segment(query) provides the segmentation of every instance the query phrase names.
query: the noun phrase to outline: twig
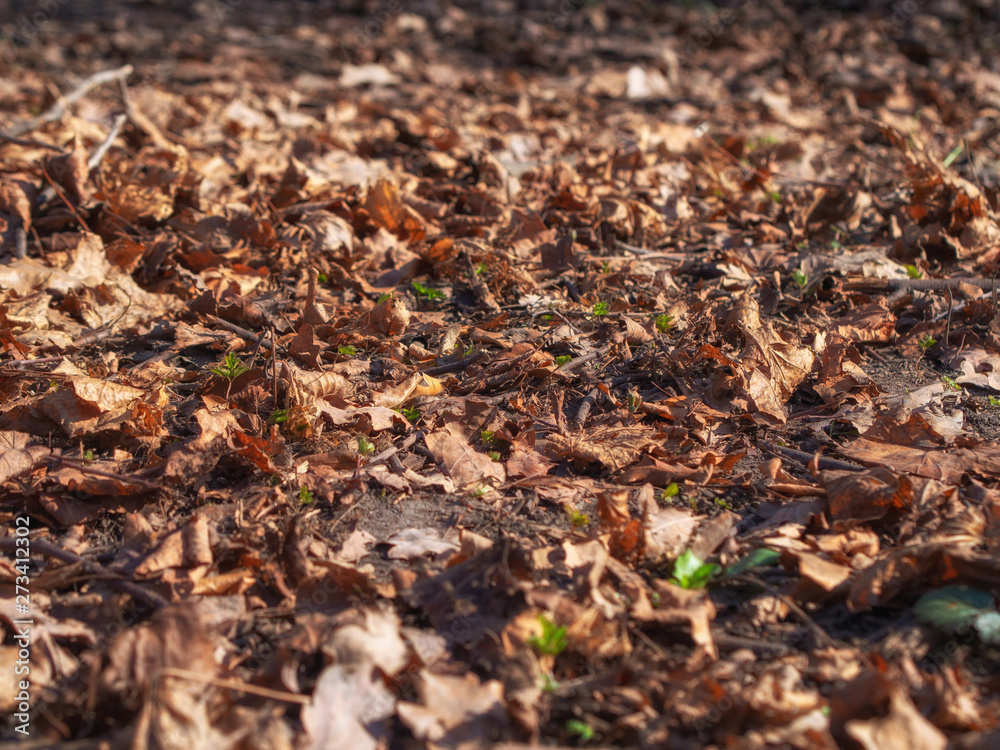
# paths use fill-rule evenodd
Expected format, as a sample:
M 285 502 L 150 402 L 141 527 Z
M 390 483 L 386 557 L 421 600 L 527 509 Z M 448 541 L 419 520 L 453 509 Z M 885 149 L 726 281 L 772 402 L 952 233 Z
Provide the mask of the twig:
M 259 335 L 253 332 L 240 326 L 236 325 L 214 315 L 205 315 L 209 318 L 225 329 L 239 336 L 245 340 L 258 346 L 264 343 L 273 351 L 281 351 L 284 355 L 284 347 L 278 349 L 274 339 L 267 339 L 267 331 L 262 331 Z
M 817 624 L 813 618 L 786 594 L 770 584 L 758 578 L 748 575 L 735 575 L 728 580 L 740 582 L 760 588 L 783 601 L 788 608 L 814 633 L 821 646 L 835 646 L 839 643 Z
M 808 466 L 814 458 L 813 454 L 774 444 L 767 441 L 760 441 L 759 446 L 768 452 L 781 454 Z M 817 461 L 817 466 L 821 469 L 859 471 L 865 471 L 866 467 L 860 466 L 836 459 L 820 456 Z
M 425 374 L 433 376 L 444 374 L 464 369 L 483 358 L 483 352 L 477 349 L 469 356 L 455 362 L 430 368 L 421 372 Z
M 582 429 L 589 415 L 592 408 L 600 394 L 600 388 L 593 388 L 583 400 L 575 416 L 573 426 L 576 431 Z
M 163 489 L 161 486 L 153 482 L 137 477 L 105 471 L 76 463 L 65 458 L 60 455 L 53 455 L 48 457 L 48 460 L 79 471 L 97 476 L 113 479 L 142 486 L 152 491 L 159 491 Z
M 850 291 L 859 291 L 872 293 L 906 291 L 939 291 L 964 285 L 968 285 L 992 291 L 995 284 L 995 280 L 976 277 L 954 277 L 943 279 L 898 279 L 878 278 L 856 279 L 845 281 L 844 289 Z
M 87 165 L 89 171 L 94 170 L 100 163 L 113 142 L 117 137 L 127 119 L 127 115 L 123 114 L 119 114 L 115 120 L 111 130 L 105 140 L 91 156 L 88 160 Z
M 151 592 L 134 582 L 120 578 L 112 571 L 98 563 L 87 560 L 72 552 L 60 548 L 51 543 L 41 539 L 33 538 L 30 543 L 30 550 L 39 552 L 45 556 L 55 558 L 67 563 L 80 565 L 83 570 L 89 574 L 106 579 L 110 585 L 156 609 L 167 606 L 169 601 L 155 592 Z M 12 537 L 0 537 L 0 548 L 14 548 L 17 544 L 18 538 Z
M 93 89 L 105 83 L 117 80 L 122 81 L 133 73 L 133 68 L 130 64 L 117 69 L 99 72 L 85 79 L 70 93 L 61 97 L 43 114 L 26 122 L 15 125 L 10 131 L 1 136 L 6 140 L 18 137 L 35 129 L 44 124 L 61 119 L 69 107 L 88 93 Z
M 214 677 L 197 672 L 171 667 L 160 668 L 155 674 L 154 681 L 164 677 L 173 677 L 215 686 L 265 698 L 308 706 L 312 701 L 312 697 L 285 692 L 246 683 L 234 679 Z

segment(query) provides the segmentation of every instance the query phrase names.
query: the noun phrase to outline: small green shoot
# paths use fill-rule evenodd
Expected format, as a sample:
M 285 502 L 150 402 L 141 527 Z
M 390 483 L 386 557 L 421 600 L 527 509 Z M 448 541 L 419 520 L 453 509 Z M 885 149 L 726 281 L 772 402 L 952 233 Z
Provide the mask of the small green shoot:
M 962 387 L 952 378 L 948 376 L 942 376 L 941 379 L 944 384 L 948 387 L 952 389 L 957 391 L 961 391 Z
M 482 485 L 479 485 L 470 491 L 470 496 L 477 499 L 484 497 L 489 491 L 487 487 Z
M 772 191 L 768 193 L 768 195 L 770 201 L 776 204 L 780 204 L 782 202 L 780 192 L 778 191 Z
M 725 570 L 725 576 L 732 576 L 741 575 L 755 568 L 770 566 L 775 564 L 781 559 L 781 553 L 775 550 L 761 547 L 743 557 Z
M 841 249 L 842 245 L 840 241 L 838 240 L 833 240 L 830 242 L 830 246 L 832 250 L 837 250 Z
M 668 504 L 671 504 L 675 501 L 673 500 L 679 493 L 679 488 L 677 483 L 671 483 L 661 491 L 659 498 L 660 502 Z
M 569 517 L 571 524 L 574 529 L 577 529 L 587 525 L 590 521 L 589 517 L 585 514 L 573 507 L 567 507 L 566 512 Z
M 567 721 L 565 727 L 567 733 L 571 736 L 578 737 L 583 742 L 588 742 L 594 739 L 596 734 L 594 729 L 589 724 L 577 719 L 572 719 Z
M 286 409 L 275 409 L 268 418 L 267 422 L 271 424 L 280 424 L 287 421 L 289 417 L 289 411 Z
M 429 300 L 436 300 L 444 298 L 444 293 L 439 290 L 430 288 L 418 282 L 414 281 L 411 285 L 417 295 L 427 298 Z
M 541 315 L 541 319 L 546 322 L 550 322 L 553 321 L 553 316 L 549 314 Z
M 922 624 L 929 625 L 950 634 L 960 634 L 972 628 L 983 642 L 990 645 L 1000 644 L 1000 614 L 992 608 L 994 598 L 990 592 L 965 586 L 953 585 L 925 593 L 914 607 L 914 614 Z
M 483 445 L 492 445 L 494 441 L 495 436 L 495 432 L 491 430 L 482 430 L 480 434 L 480 439 Z
M 713 563 L 705 563 L 688 549 L 676 559 L 670 582 L 685 589 L 697 589 L 704 588 L 712 576 L 719 570 L 719 566 Z
M 660 333 L 667 333 L 673 326 L 673 319 L 672 315 L 662 314 L 655 318 L 655 326 Z
M 528 642 L 540 655 L 558 656 L 568 647 L 567 630 L 566 626 L 558 626 L 543 614 L 539 614 L 538 619 L 542 629 L 542 634 L 529 637 Z
M 84 463 L 88 465 L 93 462 L 94 458 L 94 451 L 91 449 L 87 449 L 83 454 L 83 459 Z
M 234 380 L 241 375 L 249 371 L 250 368 L 243 364 L 240 360 L 234 353 L 231 352 L 226 354 L 222 362 L 215 367 L 209 368 L 211 372 L 230 381 Z
M 726 510 L 732 510 L 731 504 L 722 498 L 713 498 L 713 502 L 716 506 Z
M 279 475 L 271 475 L 269 479 L 270 486 L 277 486 L 281 484 L 283 480 Z
M 311 490 L 303 484 L 299 490 L 298 497 L 301 504 L 306 505 L 311 504 L 314 500 L 314 496 Z
M 326 284 L 328 281 L 328 276 L 322 272 L 317 272 L 317 282 L 321 284 Z
M 909 278 L 914 280 L 922 278 L 922 272 L 919 267 L 913 264 L 909 264 L 905 266 L 905 269 Z
M 611 269 L 610 264 L 607 260 L 602 263 L 602 272 L 603 274 L 607 274 L 611 273 Z
M 992 396 L 988 396 L 988 402 L 991 407 L 1000 407 L 1000 397 Z
M 421 413 L 418 409 L 414 408 L 402 408 L 400 412 L 408 421 L 412 423 L 416 423 L 421 418 Z
M 487 454 L 493 461 L 497 462 L 501 461 L 501 453 L 498 451 L 488 451 Z
M 351 345 L 337 347 L 339 355 L 347 356 L 351 357 L 357 355 L 357 349 Z
M 551 673 L 545 672 L 542 676 L 542 681 L 541 690 L 545 693 L 552 693 L 559 689 L 560 686 L 558 682 Z
M 476 276 L 482 276 L 488 269 L 487 263 L 481 262 L 476 266 L 475 271 Z
M 610 311 L 610 305 L 606 302 L 601 301 L 594 304 L 592 311 L 594 316 L 599 318 L 607 315 Z
M 364 456 L 369 455 L 374 452 L 375 448 L 374 444 L 363 436 L 359 436 L 357 440 L 359 453 Z
M 964 144 L 959 144 L 946 156 L 942 163 L 944 168 L 949 168 L 964 150 Z
M 627 405 L 628 411 L 632 414 L 637 413 L 642 405 L 643 401 L 642 398 L 638 392 L 634 390 L 629 390 L 627 394 Z
M 390 299 L 392 295 L 389 293 L 384 293 L 379 295 L 379 296 L 376 300 L 376 304 L 380 304 Z
M 919 347 L 920 345 L 921 350 L 925 352 L 937 344 L 937 340 L 929 335 L 924 335 L 918 342 Z
M 560 367 L 569 362 L 574 358 L 570 355 L 560 355 L 555 357 L 556 364 Z
M 800 269 L 795 269 L 791 275 L 793 282 L 797 285 L 801 292 L 804 292 L 809 283 L 809 278 L 807 274 Z

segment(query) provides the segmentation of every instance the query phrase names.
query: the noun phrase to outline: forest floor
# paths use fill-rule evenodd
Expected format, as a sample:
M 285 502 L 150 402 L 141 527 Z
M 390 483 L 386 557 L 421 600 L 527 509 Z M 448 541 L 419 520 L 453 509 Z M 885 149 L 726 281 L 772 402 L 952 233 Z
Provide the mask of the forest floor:
M 0 4 L 0 466 L 0 704 L 3 736 L 31 747 L 162 749 L 592 747 L 926 750 L 1000 747 L 1000 491 L 1000 323 L 993 286 L 1000 260 L 1000 76 L 995 48 L 1000 22 L 994 3 L 841 3 L 837 11 L 794 2 L 739 3 L 395 1 L 331 10 L 320 3 L 206 0 L 181 9 L 161 2 Z

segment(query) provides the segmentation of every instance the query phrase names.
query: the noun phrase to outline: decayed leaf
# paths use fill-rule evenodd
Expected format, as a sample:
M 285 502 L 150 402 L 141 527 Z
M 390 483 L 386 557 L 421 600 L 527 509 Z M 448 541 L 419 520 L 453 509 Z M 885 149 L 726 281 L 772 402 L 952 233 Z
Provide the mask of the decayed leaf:
M 442 429 L 425 435 L 424 439 L 427 446 L 434 454 L 448 476 L 452 478 L 458 487 L 468 487 L 498 484 L 505 482 L 506 474 L 503 465 L 484 453 L 477 450 L 467 442 Z
M 418 739 L 431 742 L 441 748 L 454 748 L 473 747 L 489 741 L 496 727 L 504 723 L 506 715 L 502 684 L 494 679 L 482 684 L 476 675 L 470 673 L 462 677 L 435 674 L 425 669 L 420 671 L 417 684 L 421 700 L 420 704 L 401 701 L 398 705 L 399 717 Z

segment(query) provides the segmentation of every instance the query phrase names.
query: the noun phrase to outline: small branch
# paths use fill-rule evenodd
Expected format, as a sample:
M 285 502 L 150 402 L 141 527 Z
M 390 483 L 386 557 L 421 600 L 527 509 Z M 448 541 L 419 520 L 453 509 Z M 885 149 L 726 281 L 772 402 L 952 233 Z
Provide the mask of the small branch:
M 956 288 L 962 285 L 968 285 L 991 291 L 1000 283 L 996 280 L 974 277 L 954 277 L 943 279 L 896 279 L 876 278 L 849 280 L 845 282 L 844 289 L 848 291 L 858 291 L 872 293 L 888 292 L 937 291 Z
M 100 163 L 109 149 L 113 141 L 116 139 L 127 119 L 127 115 L 120 113 L 116 118 L 111 130 L 102 144 L 91 156 L 88 160 L 87 165 L 89 171 L 93 171 Z
M 41 539 L 32 538 L 30 542 L 30 549 L 45 556 L 57 559 L 67 563 L 79 565 L 88 574 L 106 579 L 110 585 L 155 609 L 159 609 L 168 605 L 169 601 L 155 592 L 149 591 L 132 581 L 119 578 L 116 573 L 97 563 L 85 559 L 75 553 L 60 548 L 51 543 Z M 18 538 L 12 537 L 0 537 L 0 549 L 12 549 L 16 547 Z
M 574 431 L 582 429 L 600 393 L 600 388 L 593 388 L 583 400 L 574 419 L 573 426 Z
M 760 441 L 759 446 L 769 452 L 783 455 L 808 466 L 814 458 L 813 454 L 778 445 L 765 441 Z M 818 468 L 833 470 L 865 471 L 866 467 L 860 466 L 836 459 L 820 456 L 817 461 Z
M 466 369 L 467 367 L 483 358 L 483 352 L 478 350 L 469 356 L 455 362 L 430 368 L 421 372 L 428 375 L 435 376 Z
M 85 79 L 70 93 L 61 97 L 43 114 L 27 122 L 16 125 L 8 132 L 1 135 L 6 141 L 21 136 L 49 122 L 57 121 L 63 117 L 67 109 L 93 89 L 105 83 L 117 80 L 122 81 L 133 73 L 133 68 L 130 64 L 117 69 L 99 72 Z

